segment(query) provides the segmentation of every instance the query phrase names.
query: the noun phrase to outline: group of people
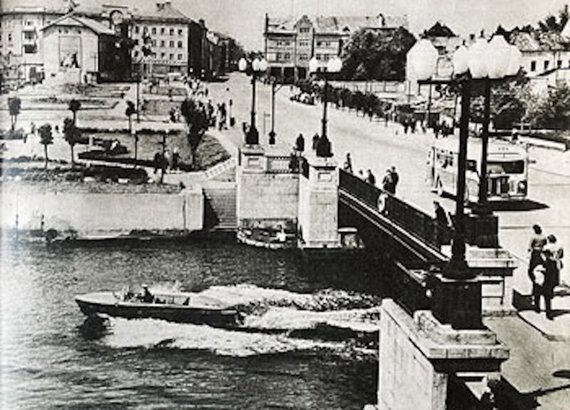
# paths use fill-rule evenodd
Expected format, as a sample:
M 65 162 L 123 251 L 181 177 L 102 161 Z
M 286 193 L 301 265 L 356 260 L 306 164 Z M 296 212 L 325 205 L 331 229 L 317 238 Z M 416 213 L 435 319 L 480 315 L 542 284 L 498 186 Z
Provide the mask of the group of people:
M 551 320 L 553 319 L 551 304 L 552 299 L 554 295 L 554 288 L 560 284 L 560 273 L 563 267 L 563 259 L 564 255 L 562 246 L 558 242 L 556 236 L 552 234 L 545 236 L 540 225 L 533 225 L 533 233 L 530 239 L 528 248 L 529 256 L 529 261 L 528 274 L 532 284 L 532 292 L 534 309 L 538 312 L 540 312 L 541 299 L 544 299 L 546 317 Z
M 382 190 L 394 195 L 396 194 L 396 188 L 399 182 L 399 175 L 397 171 L 395 166 L 392 165 L 391 167 L 387 169 L 385 174 L 382 180 Z M 365 176 L 363 170 L 359 170 L 358 174 L 360 178 L 365 180 L 368 183 L 374 186 L 376 185 L 376 177 L 369 168 L 368 168 Z M 350 173 L 354 173 L 353 170 L 352 159 L 350 153 L 347 153 L 343 167 L 343 170 Z
M 154 156 L 153 162 L 154 174 L 156 174 L 158 170 L 162 170 L 164 173 L 168 168 L 172 171 L 176 171 L 180 169 L 180 155 L 179 151 L 176 146 L 172 151 L 172 152 L 168 149 L 164 150 L 164 155 L 162 151 L 157 151 Z

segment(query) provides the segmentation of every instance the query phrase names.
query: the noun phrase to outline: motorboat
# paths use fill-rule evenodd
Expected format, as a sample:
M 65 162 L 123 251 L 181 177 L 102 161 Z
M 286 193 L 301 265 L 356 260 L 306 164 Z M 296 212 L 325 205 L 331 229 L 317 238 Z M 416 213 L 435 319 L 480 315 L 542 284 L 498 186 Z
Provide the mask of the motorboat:
M 160 319 L 180 323 L 206 324 L 215 327 L 234 327 L 239 325 L 241 321 L 240 312 L 234 307 L 220 300 L 197 293 L 187 292 L 151 293 L 145 288 L 145 292 L 136 294 L 128 290 L 119 293 L 110 291 L 90 293 L 74 297 L 81 311 L 88 317 L 97 316 L 103 316 L 118 317 L 130 319 L 146 318 Z

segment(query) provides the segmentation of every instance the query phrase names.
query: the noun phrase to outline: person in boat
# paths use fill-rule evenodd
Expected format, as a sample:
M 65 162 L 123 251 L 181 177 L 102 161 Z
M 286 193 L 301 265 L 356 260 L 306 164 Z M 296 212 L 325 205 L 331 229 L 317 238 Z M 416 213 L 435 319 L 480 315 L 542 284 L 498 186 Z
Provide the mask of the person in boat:
M 148 285 L 144 284 L 142 286 L 143 290 L 142 294 L 140 297 L 141 301 L 145 303 L 153 303 L 154 299 L 154 297 L 150 291 L 149 290 Z

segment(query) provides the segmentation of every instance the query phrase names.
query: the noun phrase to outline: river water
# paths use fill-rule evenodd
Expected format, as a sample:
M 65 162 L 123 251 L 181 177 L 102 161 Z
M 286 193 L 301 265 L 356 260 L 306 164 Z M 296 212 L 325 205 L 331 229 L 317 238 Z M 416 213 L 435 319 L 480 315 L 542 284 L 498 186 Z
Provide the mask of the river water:
M 99 247 L 48 247 L 44 244 L 17 244 L 5 242 L 2 250 L 1 305 L 1 403 L 3 409 L 104 408 L 170 409 L 175 408 L 213 409 L 360 409 L 366 404 L 376 402 L 377 364 L 376 343 L 379 299 L 362 293 L 332 289 L 326 274 L 316 276 L 303 273 L 292 253 L 249 248 L 220 242 L 172 244 L 110 245 Z M 155 288 L 173 288 L 198 291 L 249 307 L 243 330 L 227 330 L 189 324 L 177 324 L 151 319 L 130 320 L 110 319 L 102 332 L 87 332 L 82 315 L 72 297 L 78 294 L 101 290 L 119 290 L 125 285 L 139 285 L 144 282 Z

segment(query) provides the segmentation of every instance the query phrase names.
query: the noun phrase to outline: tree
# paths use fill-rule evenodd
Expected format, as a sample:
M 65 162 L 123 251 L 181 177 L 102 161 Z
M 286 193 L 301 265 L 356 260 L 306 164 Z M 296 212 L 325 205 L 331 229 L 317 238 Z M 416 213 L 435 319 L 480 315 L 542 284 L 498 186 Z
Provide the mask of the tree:
M 560 33 L 568 22 L 570 18 L 570 12 L 568 4 L 567 4 L 559 11 L 557 16 L 553 15 L 549 15 L 543 20 L 538 22 L 539 29 L 543 32 L 549 32 Z
M 519 123 L 523 120 L 529 108 L 529 102 L 533 98 L 529 87 L 525 78 L 521 76 L 517 81 L 491 86 L 491 95 L 490 118 L 496 129 L 511 129 L 515 123 Z M 483 114 L 484 96 L 479 96 L 472 99 L 471 108 L 471 116 L 474 122 L 482 122 Z
M 45 168 L 47 171 L 48 163 L 48 145 L 54 144 L 53 143 L 52 129 L 51 124 L 47 123 L 41 126 L 40 126 L 38 130 L 40 138 L 40 143 L 44 146 Z
M 354 33 L 344 48 L 341 57 L 343 61 L 342 74 L 344 78 L 359 80 L 403 80 L 405 76 L 406 54 L 416 41 L 413 35 L 404 28 L 400 27 L 394 30 L 382 31 L 362 29 Z
M 21 99 L 18 97 L 12 97 L 8 99 L 9 110 L 11 119 L 11 129 L 14 130 L 16 125 L 17 120 L 17 116 L 19 115 L 21 108 Z
M 71 99 L 69 102 L 68 109 L 72 112 L 73 116 L 73 123 L 75 126 L 76 122 L 77 111 L 79 111 L 81 107 L 81 103 L 79 100 L 75 99 Z
M 74 164 L 74 146 L 79 140 L 81 136 L 81 132 L 79 128 L 75 124 L 71 118 L 65 118 L 63 126 L 63 130 L 64 138 L 70 146 L 71 154 L 71 161 L 72 167 Z
M 537 104 L 530 109 L 529 118 L 537 127 L 545 128 L 566 129 L 570 129 L 570 85 L 562 84 L 557 87 L 550 90 L 546 96 L 539 100 Z
M 132 101 L 128 100 L 127 102 L 126 100 L 127 107 L 125 111 L 125 115 L 127 116 L 128 120 L 128 125 L 129 133 L 133 132 L 132 131 L 132 115 L 136 114 L 136 110 L 135 105 Z
M 185 119 L 188 128 L 188 132 L 187 136 L 192 155 L 192 167 L 195 168 L 196 164 L 196 152 L 204 134 L 208 128 L 208 120 L 205 107 L 198 105 L 194 100 L 187 98 L 181 103 L 181 114 Z

